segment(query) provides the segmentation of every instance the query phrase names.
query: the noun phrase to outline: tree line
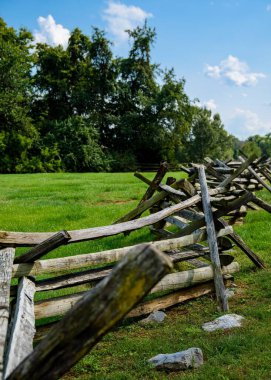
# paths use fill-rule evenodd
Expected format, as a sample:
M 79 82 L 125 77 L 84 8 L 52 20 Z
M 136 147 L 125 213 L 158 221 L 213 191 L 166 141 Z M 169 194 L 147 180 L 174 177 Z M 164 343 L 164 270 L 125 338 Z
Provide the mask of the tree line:
M 185 80 L 176 78 L 173 70 L 162 69 L 151 60 L 151 50 L 156 38 L 155 30 L 146 25 L 127 32 L 131 42 L 127 57 L 115 57 L 112 51 L 112 44 L 101 30 L 94 28 L 90 37 L 85 35 L 77 28 L 72 31 L 66 50 L 61 46 L 53 47 L 43 43 L 34 45 L 32 33 L 25 29 L 16 30 L 8 25 L 0 17 L 0 173 L 46 172 L 67 171 L 75 172 L 94 171 L 115 171 L 132 170 L 142 163 L 156 163 L 165 160 L 173 164 L 180 162 L 199 161 L 208 155 L 222 159 L 233 156 L 240 147 L 240 142 L 226 132 L 219 114 L 212 115 L 211 111 L 201 107 L 185 93 Z M 245 147 L 248 151 L 257 149 L 270 151 L 271 137 L 267 138 L 269 145 L 257 135 Z

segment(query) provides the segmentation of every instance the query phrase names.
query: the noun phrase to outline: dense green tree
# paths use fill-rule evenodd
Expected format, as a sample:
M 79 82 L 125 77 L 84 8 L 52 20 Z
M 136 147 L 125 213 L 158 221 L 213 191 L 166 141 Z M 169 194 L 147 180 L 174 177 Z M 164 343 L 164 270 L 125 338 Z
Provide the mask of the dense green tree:
M 33 63 L 29 51 L 29 46 L 32 41 L 32 37 L 30 33 L 23 29 L 17 32 L 12 28 L 7 27 L 4 21 L 0 17 L 0 114 L 0 172 L 14 172 L 31 146 L 33 139 L 37 137 L 37 133 L 31 121 L 29 114 L 31 99 L 31 78 L 30 74 Z
M 51 148 L 57 148 L 62 165 L 62 169 L 65 171 L 79 172 L 92 171 L 105 171 L 109 168 L 107 159 L 98 141 L 98 134 L 96 130 L 89 121 L 80 116 L 74 116 L 67 119 L 52 121 L 49 123 L 50 127 L 47 134 L 45 135 L 44 140 L 45 144 Z
M 269 133 L 264 136 L 261 136 L 257 135 L 249 137 L 248 140 L 246 140 L 245 144 L 253 144 L 254 147 L 255 143 L 260 150 L 261 151 L 257 151 L 257 155 L 262 155 L 260 154 L 271 157 L 271 133 Z
M 183 156 L 186 160 L 196 162 L 201 162 L 205 156 L 209 156 L 214 158 L 223 159 L 231 157 L 233 153 L 232 148 L 232 138 L 225 130 L 218 113 L 212 116 L 212 112 L 204 108 L 203 109 L 194 106 L 191 129 L 189 135 L 188 135 L 184 144 Z
M 36 95 L 33 107 L 34 118 L 35 118 L 37 122 L 44 119 L 49 120 L 63 120 L 72 115 L 72 109 L 69 96 L 69 71 L 70 67 L 67 52 L 62 46 L 53 47 L 46 44 L 38 44 L 36 48 L 36 73 L 34 77 L 35 89 Z
M 160 151 L 162 158 L 170 161 L 171 162 L 176 162 L 178 158 L 178 153 L 182 147 L 183 136 L 185 136 L 189 133 L 191 125 L 193 112 L 193 107 L 191 106 L 191 102 L 184 90 L 185 80 L 183 79 L 177 80 L 173 70 L 171 70 L 164 73 L 162 85 L 153 105 L 153 109 L 156 109 L 156 117 L 153 123 L 158 126 L 160 130 L 164 132 L 165 138 L 160 141 Z
M 118 59 L 118 65 L 119 69 L 118 86 L 115 99 L 117 107 L 117 111 L 113 120 L 111 132 L 112 136 L 112 149 L 124 152 L 129 152 L 129 156 L 133 157 L 135 161 L 151 163 L 163 160 L 176 161 L 176 152 L 181 141 L 182 134 L 189 131 L 190 100 L 184 91 L 184 80 L 176 80 L 173 70 L 162 72 L 159 67 L 151 62 L 151 47 L 155 40 L 156 32 L 145 24 L 142 28 L 137 28 L 132 31 L 128 31 L 132 43 L 128 58 Z
M 132 45 L 127 58 L 118 59 L 116 63 L 118 68 L 118 78 L 116 91 L 112 99 L 112 103 L 115 104 L 115 111 L 112 115 L 112 123 L 109 127 L 111 134 L 111 139 L 107 142 L 112 150 L 127 151 L 136 158 L 142 149 L 142 143 L 146 134 L 149 136 L 149 146 L 151 140 L 154 135 L 148 119 L 150 112 L 150 107 L 158 91 L 158 86 L 155 82 L 155 72 L 157 67 L 151 64 L 150 52 L 155 36 L 155 32 L 145 24 L 142 28 L 138 27 L 132 31 L 127 31 L 132 42 Z M 145 161 L 149 158 L 148 150 L 145 150 Z
M 259 158 L 262 152 L 261 149 L 257 143 L 254 141 L 248 140 L 244 142 L 241 147 L 242 152 L 247 156 L 255 155 Z

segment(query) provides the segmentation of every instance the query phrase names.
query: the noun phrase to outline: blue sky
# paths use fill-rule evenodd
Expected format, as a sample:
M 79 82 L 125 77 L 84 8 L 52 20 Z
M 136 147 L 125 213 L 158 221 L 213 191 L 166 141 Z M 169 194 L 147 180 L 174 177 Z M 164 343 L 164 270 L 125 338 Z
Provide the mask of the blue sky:
M 78 26 L 85 34 L 90 34 L 92 25 L 107 30 L 107 35 L 114 43 L 114 54 L 125 56 L 129 46 L 124 30 L 142 24 L 146 17 L 151 26 L 156 27 L 157 39 L 152 51 L 153 61 L 169 68 L 174 67 L 177 76 L 186 78 L 186 91 L 192 99 L 198 98 L 201 105 L 221 114 L 226 130 L 242 139 L 255 134 L 265 134 L 271 132 L 271 0 L 139 0 L 33 0 L 0 0 L 0 16 L 4 18 L 8 25 L 17 28 L 24 26 L 34 33 L 36 40 L 46 42 L 55 45 L 60 43 L 65 46 L 71 30 Z

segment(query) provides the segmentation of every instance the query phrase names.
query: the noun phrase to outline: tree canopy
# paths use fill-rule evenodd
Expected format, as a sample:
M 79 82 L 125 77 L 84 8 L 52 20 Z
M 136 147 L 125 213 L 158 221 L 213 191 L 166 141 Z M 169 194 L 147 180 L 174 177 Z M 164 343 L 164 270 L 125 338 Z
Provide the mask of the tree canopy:
M 200 161 L 207 155 L 219 158 L 226 158 L 234 154 L 232 137 L 225 130 L 220 116 L 197 106 L 188 96 L 185 91 L 185 79 L 176 77 L 173 69 L 161 69 L 159 65 L 152 62 L 151 52 L 156 39 L 156 31 L 145 23 L 142 27 L 127 31 L 131 42 L 127 57 L 115 57 L 112 50 L 112 45 L 103 31 L 94 28 L 90 36 L 84 34 L 77 28 L 72 31 L 67 48 L 40 43 L 34 46 L 32 34 L 24 29 L 16 30 L 7 26 L 1 18 L 0 21 L 0 172 L 78 171 L 129 170 L 143 163 L 158 163 L 164 159 L 172 163 L 188 161 Z M 248 148 L 254 144 L 266 153 L 270 152 L 270 136 L 264 140 L 256 136 L 254 140 L 248 143 Z

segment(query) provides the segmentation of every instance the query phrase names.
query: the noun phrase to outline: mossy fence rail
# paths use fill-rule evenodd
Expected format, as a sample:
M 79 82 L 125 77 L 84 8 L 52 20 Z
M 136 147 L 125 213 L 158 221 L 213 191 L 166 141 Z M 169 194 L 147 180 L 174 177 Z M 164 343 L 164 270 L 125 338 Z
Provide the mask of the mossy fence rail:
M 169 176 L 163 184 L 169 165 L 161 163 L 152 181 L 137 171 L 135 176 L 146 183 L 148 187 L 138 206 L 109 226 L 70 231 L 61 231 L 56 233 L 0 232 L 0 379 L 57 379 L 82 357 L 118 322 L 124 317 L 135 318 L 166 308 L 199 296 L 215 292 L 219 308 L 227 312 L 229 307 L 225 289 L 232 281 L 232 274 L 239 270 L 239 265 L 231 254 L 234 245 L 240 248 L 257 267 L 263 269 L 265 265 L 261 258 L 249 248 L 239 235 L 233 231 L 232 224 L 242 222 L 249 208 L 254 209 L 260 207 L 270 213 L 271 206 L 256 196 L 255 191 L 265 188 L 271 192 L 269 183 L 271 178 L 270 159 L 263 157 L 259 159 L 242 157 L 235 161 L 222 161 L 206 158 L 204 164 L 180 168 L 187 173 L 188 179 L 176 179 Z M 41 259 L 44 255 L 62 245 L 101 238 L 118 234 L 128 234 L 145 226 L 149 227 L 158 240 L 149 243 L 99 252 L 52 259 Z M 71 294 L 46 297 L 46 292 L 70 287 Z M 22 246 L 31 247 L 27 252 L 15 257 L 15 248 Z M 64 316 L 59 322 L 49 323 L 47 318 Z M 43 300 L 33 301 L 36 292 L 43 292 Z M 36 330 L 36 320 L 42 320 L 45 324 Z M 179 262 L 186 262 L 187 269 L 182 271 Z M 151 215 L 140 217 L 148 209 Z M 33 350 L 33 341 L 39 342 Z M 84 285 L 92 288 L 86 291 Z M 14 277 L 19 281 L 14 284 Z

